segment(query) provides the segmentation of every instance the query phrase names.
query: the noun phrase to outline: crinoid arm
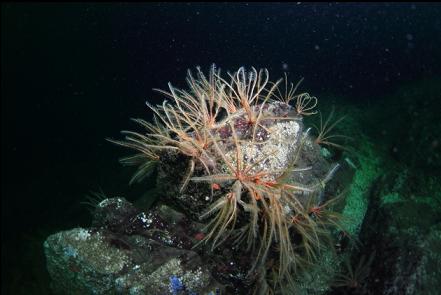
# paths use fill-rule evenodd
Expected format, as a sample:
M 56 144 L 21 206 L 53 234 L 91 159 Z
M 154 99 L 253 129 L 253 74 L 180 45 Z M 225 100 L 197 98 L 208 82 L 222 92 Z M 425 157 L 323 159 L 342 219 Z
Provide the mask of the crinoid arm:
M 125 157 L 120 159 L 120 161 L 123 165 L 132 166 L 136 166 L 138 167 L 135 173 L 129 181 L 129 185 L 132 185 L 134 183 L 139 183 L 152 174 L 159 160 L 149 158 L 149 157 L 144 154 L 140 153 L 141 154 L 136 154 L 131 156 Z
M 334 115 L 335 110 L 333 107 L 326 120 L 323 123 L 323 118 L 321 112 L 319 112 L 320 122 L 320 126 L 313 125 L 316 130 L 318 134 L 315 140 L 317 144 L 330 146 L 344 150 L 348 148 L 343 145 L 334 141 L 336 140 L 345 139 L 343 140 L 351 139 L 351 137 L 341 134 L 331 133 L 338 124 L 346 118 L 346 116 L 343 116 L 332 122 Z

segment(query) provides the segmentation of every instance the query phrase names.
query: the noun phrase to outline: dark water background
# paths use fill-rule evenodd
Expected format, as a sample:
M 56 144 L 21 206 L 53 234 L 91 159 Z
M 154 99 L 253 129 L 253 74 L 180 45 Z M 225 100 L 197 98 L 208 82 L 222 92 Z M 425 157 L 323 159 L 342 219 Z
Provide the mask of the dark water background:
M 367 106 L 386 97 L 401 86 L 441 76 L 441 6 L 435 3 L 369 4 L 266 4 L 262 3 L 220 4 L 178 3 L 155 4 L 1 4 L 2 188 L 2 230 L 1 234 L 2 294 L 46 294 L 48 281 L 42 247 L 43 240 L 51 233 L 77 226 L 87 226 L 90 218 L 85 206 L 80 204 L 88 192 L 101 189 L 110 196 L 121 195 L 133 201 L 146 187 L 128 187 L 130 171 L 121 168 L 117 160 L 125 152 L 105 141 L 106 137 L 119 138 L 119 130 L 134 127 L 129 117 L 150 117 L 144 103 L 145 99 L 159 103 L 164 98 L 152 92 L 152 88 L 166 88 L 168 80 L 177 86 L 185 86 L 186 69 L 199 65 L 206 71 L 213 62 L 225 71 L 235 71 L 240 66 L 266 67 L 275 81 L 287 70 L 293 82 L 305 76 L 302 88 L 315 96 L 328 95 L 344 97 L 350 102 Z

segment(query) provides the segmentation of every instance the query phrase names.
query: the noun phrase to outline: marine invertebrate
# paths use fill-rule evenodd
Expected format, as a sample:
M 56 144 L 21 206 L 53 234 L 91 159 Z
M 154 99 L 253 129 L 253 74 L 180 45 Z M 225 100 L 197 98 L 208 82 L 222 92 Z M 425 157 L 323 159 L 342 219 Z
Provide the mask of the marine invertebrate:
M 334 121 L 333 120 L 334 113 L 335 109 L 333 107 L 326 120 L 323 123 L 323 118 L 321 113 L 319 113 L 320 121 L 320 126 L 313 125 L 316 130 L 318 134 L 315 140 L 317 144 L 330 146 L 335 147 L 341 149 L 345 149 L 344 145 L 334 142 L 335 139 L 350 139 L 350 137 L 340 134 L 331 134 L 332 130 L 342 121 L 345 119 L 345 116 L 341 117 Z
M 329 226 L 338 226 L 338 217 L 327 209 L 333 202 L 323 196 L 326 185 L 332 178 L 340 165 L 331 165 L 314 152 L 314 141 L 304 127 L 302 117 L 316 114 L 317 99 L 307 93 L 295 94 L 298 85 L 288 84 L 286 75 L 284 92 L 280 89 L 283 79 L 270 83 L 267 69 L 246 71 L 243 67 L 234 73 L 229 73 L 230 82 L 221 77 L 220 71 L 213 65 L 207 78 L 198 67 L 196 77 L 189 71 L 187 79 L 189 91 L 177 89 L 169 83 L 169 92 L 158 90 L 170 99 L 157 106 L 147 105 L 154 113 L 154 124 L 140 119 L 133 120 L 146 128 L 146 133 L 123 131 L 126 136 L 125 140 L 109 140 L 117 144 L 137 150 L 138 154 L 123 159 L 123 163 L 139 165 L 135 180 L 141 179 L 156 162 L 162 170 L 157 181 L 166 186 L 164 193 L 168 199 L 190 215 L 207 222 L 204 235 L 195 246 L 209 245 L 210 251 L 214 251 L 224 244 L 246 250 L 252 259 L 247 276 L 252 277 L 257 272 L 264 276 L 271 271 L 273 290 L 287 280 L 291 280 L 296 271 L 313 262 L 329 237 Z M 172 172 L 173 167 L 186 162 L 187 170 Z M 326 128 L 321 137 L 326 142 Z M 295 101 L 295 106 L 290 105 L 290 101 Z M 328 126 L 330 118 L 323 125 Z
M 351 264 L 351 260 L 348 255 L 344 261 L 344 267 L 340 273 L 338 273 L 334 280 L 333 285 L 334 288 L 338 288 L 346 294 L 346 291 L 350 291 L 356 289 L 362 289 L 362 285 L 370 274 L 371 265 L 375 257 L 375 251 L 368 256 L 362 255 L 359 259 L 355 267 Z M 360 291 L 359 293 L 364 293 Z

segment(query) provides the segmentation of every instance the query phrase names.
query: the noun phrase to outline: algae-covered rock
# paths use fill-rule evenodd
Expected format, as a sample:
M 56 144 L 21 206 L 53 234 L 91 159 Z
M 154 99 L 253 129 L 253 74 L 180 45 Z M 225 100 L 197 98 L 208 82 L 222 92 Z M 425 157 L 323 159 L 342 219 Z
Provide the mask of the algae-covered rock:
M 370 269 L 370 276 L 363 282 L 363 289 L 376 294 L 439 294 L 441 271 L 441 198 L 438 184 L 429 179 L 421 179 L 402 170 L 400 174 L 388 173 L 378 180 L 370 198 L 369 207 L 359 239 L 364 242 L 360 252 L 373 257 Z M 424 195 L 424 191 L 431 191 L 436 195 Z

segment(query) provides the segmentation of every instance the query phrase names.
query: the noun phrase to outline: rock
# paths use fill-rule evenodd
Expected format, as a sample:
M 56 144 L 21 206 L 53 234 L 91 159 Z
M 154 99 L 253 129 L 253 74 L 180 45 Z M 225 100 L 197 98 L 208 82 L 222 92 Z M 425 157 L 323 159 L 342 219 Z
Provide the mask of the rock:
M 369 266 L 369 275 L 360 281 L 357 289 L 353 289 L 351 294 L 439 294 L 441 271 L 441 196 L 424 195 L 420 193 L 425 190 L 430 190 L 435 193 L 439 191 L 434 183 L 427 182 L 402 170 L 400 174 L 388 173 L 378 180 L 370 195 L 369 206 L 360 234 L 360 240 L 363 246 L 353 255 L 353 264 L 357 265 L 360 257 L 368 257 L 372 260 Z M 420 187 L 425 182 L 426 188 Z
M 45 253 L 47 260 L 47 268 L 52 279 L 52 288 L 55 294 L 208 294 L 224 288 L 212 278 L 209 268 L 202 261 L 200 256 L 189 248 L 193 245 L 189 236 L 196 228 L 185 222 L 182 215 L 164 206 L 159 206 L 147 214 L 138 211 L 128 202 L 122 198 L 104 199 L 97 207 L 93 223 L 94 227 L 86 229 L 78 228 L 57 233 L 48 237 L 44 244 Z M 163 216 L 169 218 L 167 223 L 161 221 Z

